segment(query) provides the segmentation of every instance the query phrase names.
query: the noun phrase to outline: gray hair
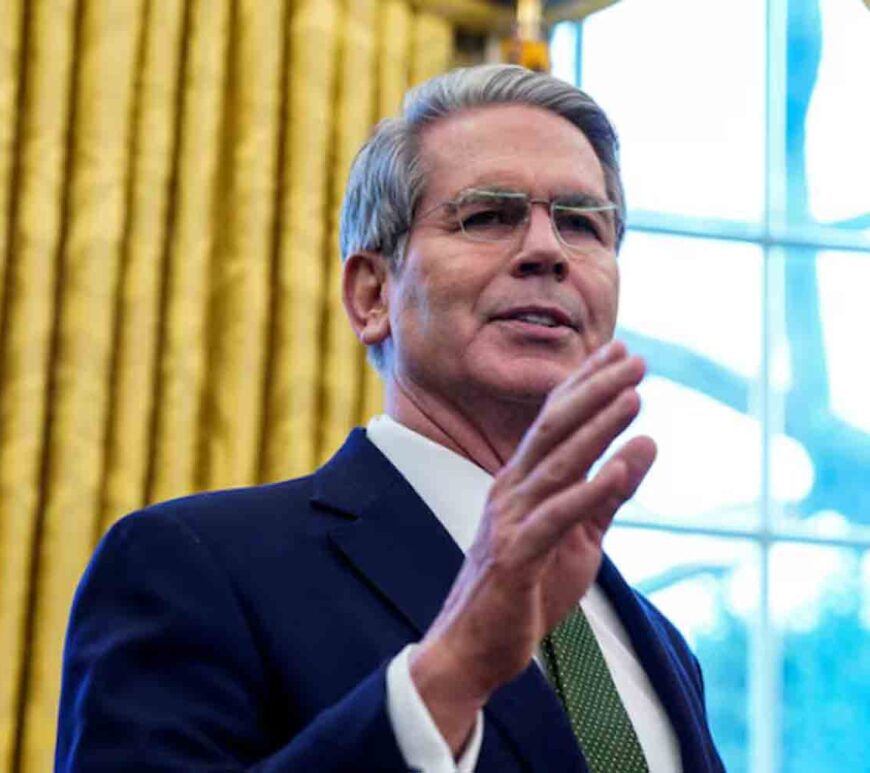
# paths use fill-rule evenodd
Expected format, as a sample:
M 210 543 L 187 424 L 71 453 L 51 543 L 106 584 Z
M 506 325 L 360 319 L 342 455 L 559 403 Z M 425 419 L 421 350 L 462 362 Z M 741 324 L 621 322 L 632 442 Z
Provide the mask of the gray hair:
M 581 90 L 557 78 L 513 65 L 484 65 L 454 70 L 426 81 L 408 92 L 400 115 L 380 122 L 352 163 L 341 212 L 339 238 L 342 261 L 355 252 L 363 250 L 381 253 L 394 270 L 400 263 L 417 206 L 422 198 L 426 182 L 421 156 L 421 136 L 425 127 L 452 114 L 476 107 L 504 104 L 523 104 L 545 109 L 568 120 L 587 138 L 602 165 L 607 195 L 617 205 L 616 240 L 617 250 L 624 234 L 625 212 L 624 193 L 619 169 L 617 136 L 609 120 L 595 101 Z M 383 357 L 379 347 L 369 347 L 370 360 L 382 371 Z

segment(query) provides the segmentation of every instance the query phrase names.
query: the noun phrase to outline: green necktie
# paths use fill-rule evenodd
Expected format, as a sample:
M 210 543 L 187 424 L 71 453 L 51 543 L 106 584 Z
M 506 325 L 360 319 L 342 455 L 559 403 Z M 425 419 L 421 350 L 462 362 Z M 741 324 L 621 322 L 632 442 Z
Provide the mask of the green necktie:
M 564 706 L 591 773 L 648 773 L 647 763 L 632 725 L 620 698 L 592 629 L 581 608 L 577 606 L 541 643 L 542 658 L 551 682 Z

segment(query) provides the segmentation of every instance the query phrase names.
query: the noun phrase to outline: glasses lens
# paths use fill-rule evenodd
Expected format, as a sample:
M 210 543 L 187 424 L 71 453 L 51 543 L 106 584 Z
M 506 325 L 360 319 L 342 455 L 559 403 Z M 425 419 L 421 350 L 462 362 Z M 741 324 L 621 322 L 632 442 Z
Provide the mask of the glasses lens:
M 608 228 L 608 218 L 610 213 L 606 211 L 593 211 L 555 204 L 553 208 L 554 223 L 560 237 L 565 243 L 574 246 L 581 246 L 587 243 L 592 239 L 601 239 Z
M 528 198 L 521 194 L 503 194 L 483 192 L 473 192 L 463 198 L 456 206 L 456 216 L 465 235 L 474 241 L 492 242 L 506 240 L 513 237 L 518 227 L 524 223 L 528 216 L 529 206 Z

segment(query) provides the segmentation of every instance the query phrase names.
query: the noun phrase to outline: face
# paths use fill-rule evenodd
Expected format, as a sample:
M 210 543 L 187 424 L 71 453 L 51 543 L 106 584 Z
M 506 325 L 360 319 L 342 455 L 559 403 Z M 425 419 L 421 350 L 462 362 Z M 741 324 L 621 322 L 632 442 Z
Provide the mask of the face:
M 391 376 L 407 386 L 453 402 L 473 396 L 539 403 L 593 351 L 613 336 L 617 309 L 618 281 L 612 212 L 602 218 L 610 227 L 581 239 L 570 250 L 555 236 L 546 205 L 533 204 L 528 224 L 507 242 L 482 243 L 469 240 L 458 227 L 451 207 L 436 206 L 470 189 L 508 190 L 526 193 L 533 199 L 574 196 L 607 200 L 603 170 L 589 142 L 577 128 L 558 116 L 538 108 L 514 105 L 479 108 L 454 115 L 427 128 L 422 138 L 422 157 L 427 173 L 427 186 L 411 231 L 403 264 L 389 277 L 387 288 L 390 333 L 385 345 Z

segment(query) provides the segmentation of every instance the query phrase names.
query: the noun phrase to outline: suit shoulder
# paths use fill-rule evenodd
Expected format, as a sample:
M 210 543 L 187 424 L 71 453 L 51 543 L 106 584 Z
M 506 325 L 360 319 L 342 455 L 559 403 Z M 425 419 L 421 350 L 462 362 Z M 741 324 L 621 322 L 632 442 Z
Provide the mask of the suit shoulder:
M 309 529 L 313 514 L 311 505 L 312 475 L 276 483 L 197 493 L 152 504 L 124 516 L 110 529 L 103 542 L 123 542 L 133 538 L 147 541 L 159 534 L 183 532 L 194 542 L 207 544 L 212 548 L 264 544 Z
M 232 587 L 235 595 L 241 600 L 271 598 L 263 589 L 279 580 L 285 586 L 292 575 L 311 573 L 330 565 L 332 552 L 329 536 L 338 519 L 345 519 L 311 504 L 312 480 L 306 477 L 274 484 L 200 493 L 151 505 L 122 517 L 102 539 L 91 561 L 91 566 L 127 567 L 124 571 L 137 586 L 154 583 L 158 572 L 170 579 L 184 576 L 195 566 Z

